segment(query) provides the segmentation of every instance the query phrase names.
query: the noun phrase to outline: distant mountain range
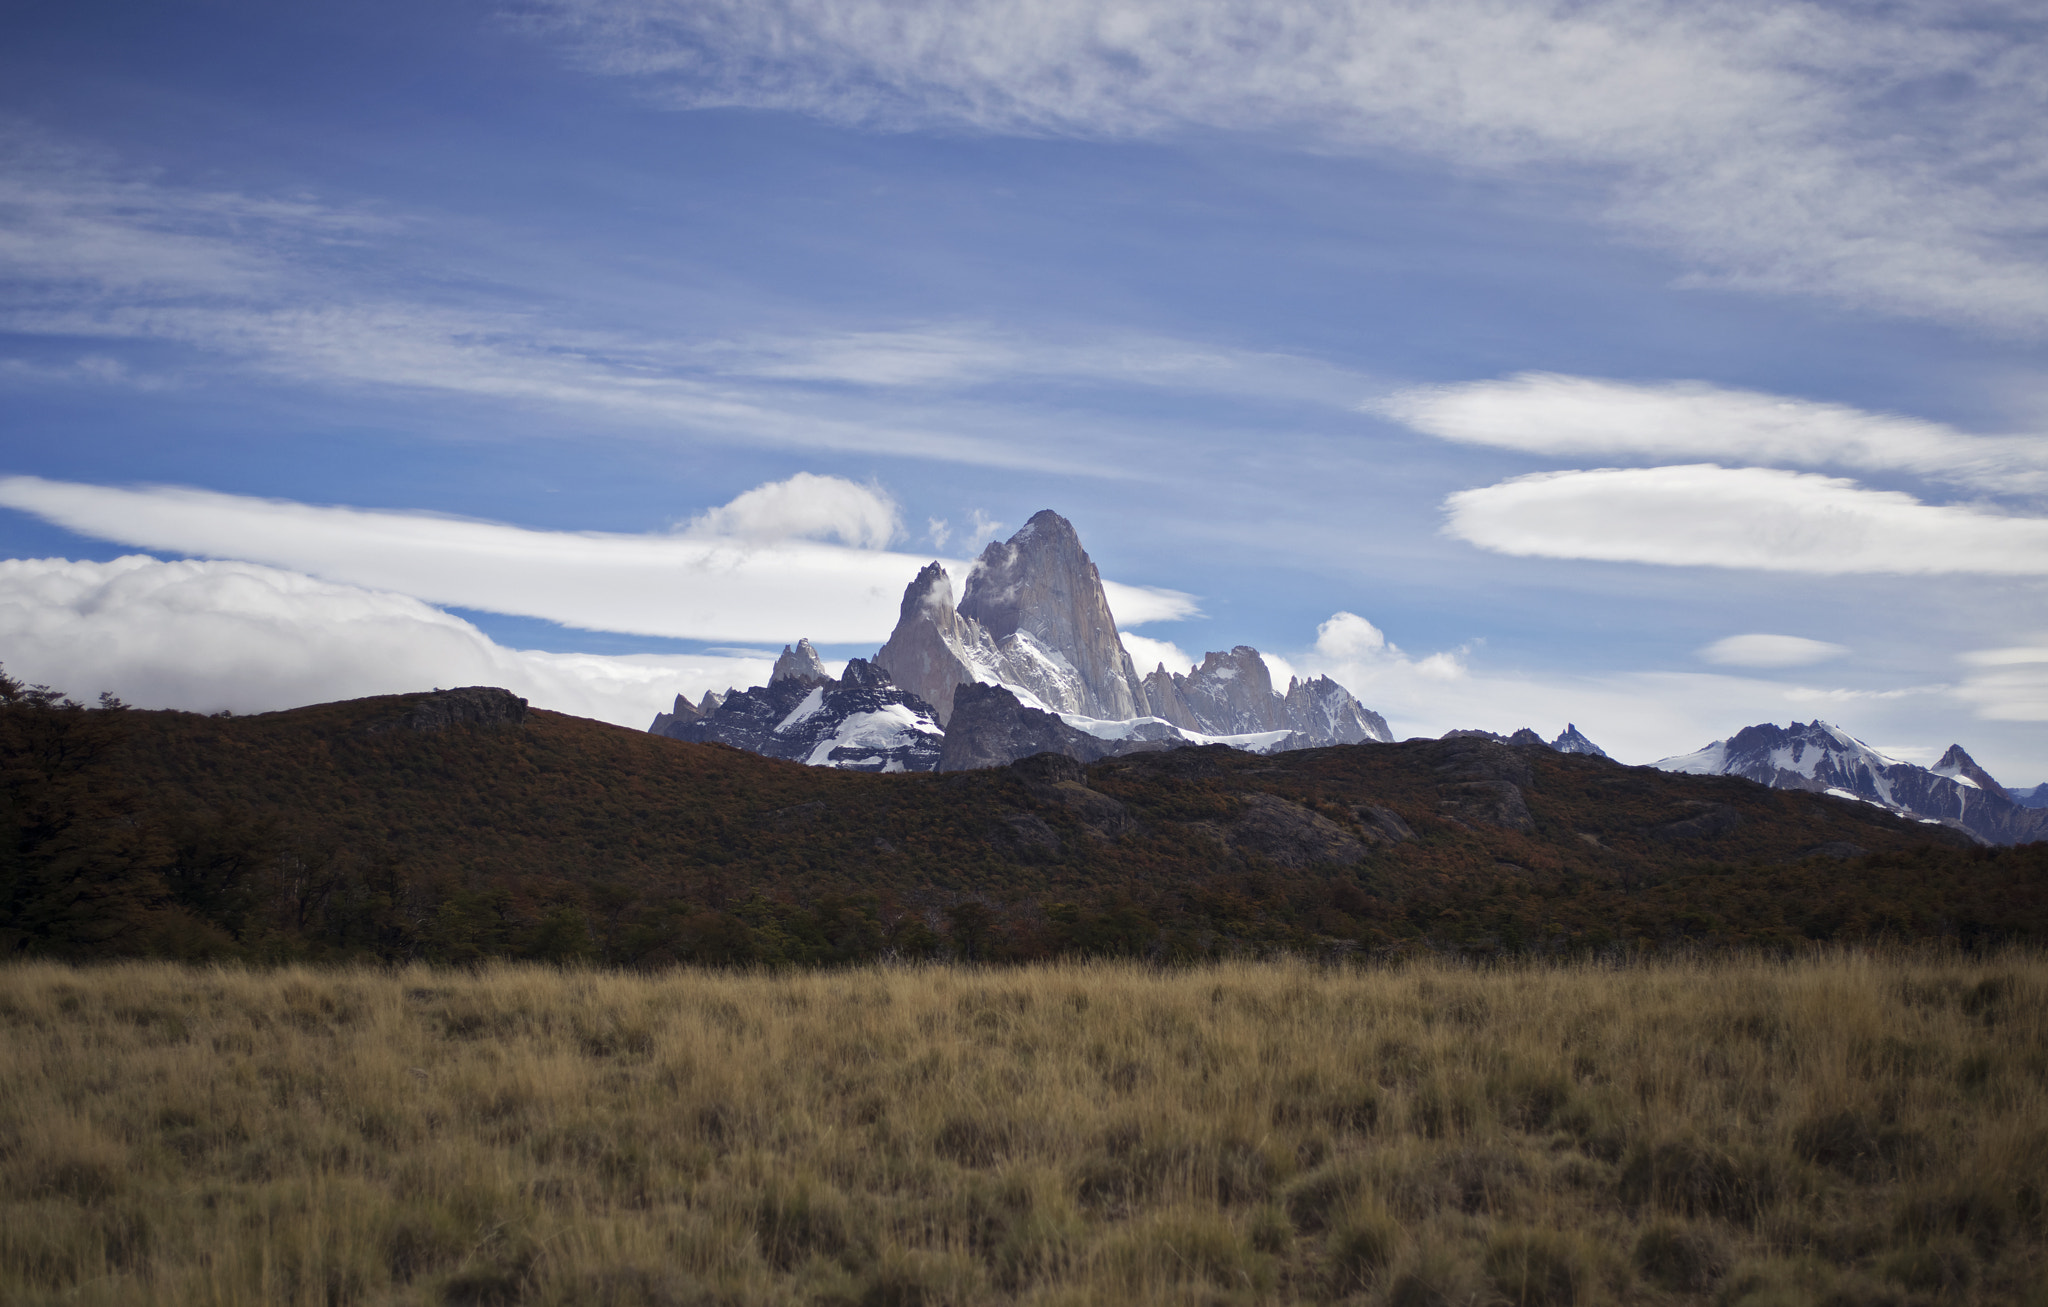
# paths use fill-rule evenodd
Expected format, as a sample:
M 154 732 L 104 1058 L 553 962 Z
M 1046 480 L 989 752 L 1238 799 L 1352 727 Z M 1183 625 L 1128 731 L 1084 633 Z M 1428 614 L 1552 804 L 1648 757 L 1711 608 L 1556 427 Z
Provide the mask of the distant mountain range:
M 871 661 L 856 659 L 834 680 L 806 639 L 784 649 L 765 687 L 708 695 L 695 705 L 679 695 L 671 712 L 657 715 L 650 731 L 675 739 L 729 744 L 765 755 L 854 770 L 956 770 L 1001 765 L 1043 750 L 1083 760 L 1190 745 L 1223 744 L 1258 753 L 1393 739 L 1386 722 L 1328 676 L 1275 688 L 1263 656 L 1249 645 L 1209 654 L 1184 676 L 1160 667 L 1141 678 L 1121 640 L 1097 570 L 1069 521 L 1049 510 L 1038 513 L 1007 541 L 991 543 L 970 570 L 957 607 L 950 577 L 937 561 L 922 569 L 906 588 L 895 630 Z M 957 714 L 960 692 L 978 686 L 965 722 Z
M 952 579 L 937 561 L 921 569 L 906 587 L 893 633 L 871 659 L 855 659 L 834 679 L 807 639 L 785 648 L 766 686 L 708 694 L 696 704 L 678 695 L 671 712 L 658 714 L 649 730 L 674 739 L 727 744 L 772 757 L 855 771 L 956 771 L 1001 766 L 1044 751 L 1083 761 L 1213 743 L 1263 755 L 1340 744 L 1393 741 L 1385 719 L 1327 676 L 1275 686 L 1266 658 L 1248 644 L 1208 653 L 1184 674 L 1160 666 L 1141 676 L 1122 642 L 1100 578 L 1070 521 L 1046 509 L 1004 542 L 991 542 L 968 571 L 956 605 Z M 1751 726 L 1724 741 L 1653 764 L 1666 771 L 1741 776 L 1773 788 L 1807 790 L 1879 805 L 1904 816 L 1951 826 L 1988 843 L 2008 844 L 2048 838 L 2048 783 L 2022 791 L 2001 786 L 1958 745 L 1930 769 L 1887 757 L 1836 728 L 1818 722 Z M 1551 741 L 1526 728 L 1505 736 L 1482 730 L 1454 730 L 1445 736 L 1603 758 L 1606 751 L 1571 724 Z
M 2048 838 L 2048 807 L 2027 803 L 1990 776 L 1960 745 L 1952 745 L 1932 769 L 1890 758 L 1836 727 L 1818 720 L 1784 727 L 1768 724 L 1754 725 L 1692 753 L 1666 758 L 1653 765 L 1662 770 L 1686 774 L 1742 776 L 1774 788 L 1818 792 L 1881 806 L 1901 814 L 1963 830 L 1990 844 L 2015 844 Z M 2048 785 L 2024 793 L 2037 797 Z

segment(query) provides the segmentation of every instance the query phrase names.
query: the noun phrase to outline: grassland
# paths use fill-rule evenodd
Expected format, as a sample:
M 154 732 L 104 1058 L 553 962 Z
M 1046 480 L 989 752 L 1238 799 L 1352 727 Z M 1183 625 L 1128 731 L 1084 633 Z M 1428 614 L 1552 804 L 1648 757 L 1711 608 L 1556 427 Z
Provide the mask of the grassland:
M 987 970 L 930 966 L 777 974 L 596 972 L 501 964 L 470 970 L 239 970 L 138 963 L 79 968 L 29 962 L 0 970 L 0 1301 L 19 1303 L 861 1304 L 1362 1302 L 1400 1304 L 2048 1302 L 2048 959 L 2025 953 L 1975 960 L 1840 953 L 1791 963 L 1736 959 L 1637 965 L 1343 970 L 1280 962 L 1169 970 L 1102 964 Z

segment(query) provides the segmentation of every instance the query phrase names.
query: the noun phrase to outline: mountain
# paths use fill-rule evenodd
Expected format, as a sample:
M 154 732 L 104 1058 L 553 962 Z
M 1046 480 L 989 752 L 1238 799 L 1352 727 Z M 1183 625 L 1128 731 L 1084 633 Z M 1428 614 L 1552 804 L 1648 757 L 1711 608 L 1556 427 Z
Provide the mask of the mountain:
M 1833 726 L 1818 720 L 1783 728 L 1770 723 L 1752 726 L 1693 753 L 1663 759 L 1652 765 L 1669 772 L 1742 776 L 1774 788 L 1820 792 L 1880 805 L 1900 813 L 1964 830 L 1991 844 L 2013 844 L 2048 838 L 2048 811 L 2022 808 L 1959 746 L 1952 746 L 1932 770 L 1890 758 Z
M 958 692 L 971 685 L 1003 687 L 1007 695 L 978 696 L 970 740 L 943 750 L 949 768 L 1008 764 L 1024 746 L 1088 760 L 1143 747 L 1220 743 L 1259 752 L 1392 739 L 1386 722 L 1329 677 L 1291 681 L 1284 693 L 1276 691 L 1263 658 L 1249 645 L 1210 655 L 1183 677 L 1160 668 L 1142 681 L 1124 649 L 1098 573 L 1070 522 L 1045 509 L 1004 542 L 992 542 L 970 568 L 957 606 L 951 578 L 938 561 L 921 568 L 905 589 L 896 626 L 872 664 L 907 701 L 927 705 L 934 724 L 951 732 Z M 679 695 L 672 712 L 656 715 L 654 734 L 833 764 L 843 756 L 866 768 L 871 754 L 816 749 L 802 730 L 791 736 L 782 723 L 796 708 L 796 692 L 783 684 L 820 685 L 830 677 L 808 641 L 800 641 L 779 657 L 769 686 L 694 706 Z M 937 765 L 941 750 L 905 752 L 905 767 L 928 757 Z
M 624 965 L 841 963 L 962 953 L 994 961 L 1111 954 L 1167 961 L 1296 952 L 1326 958 L 1427 948 L 1466 955 L 1630 955 L 1667 946 L 1732 945 L 1782 950 L 1879 938 L 2048 943 L 2048 845 L 1981 851 L 1961 833 L 1862 803 L 1475 739 L 1325 747 L 1265 755 L 1214 746 L 1137 752 L 1086 763 L 1057 756 L 950 774 L 869 775 L 672 740 L 533 708 L 499 691 L 388 696 L 243 717 L 83 708 L 0 694 L 1 954 L 462 962 L 508 956 Z
M 1292 679 L 1284 696 L 1273 687 L 1270 670 L 1256 648 L 1239 644 L 1227 653 L 1211 652 L 1186 676 L 1168 673 L 1163 664 L 1144 679 L 1143 690 L 1152 714 L 1186 730 L 1217 737 L 1286 730 L 1300 737 L 1296 748 L 1369 741 L 1392 742 L 1391 733 L 1383 717 L 1357 703 L 1346 689 L 1326 676 L 1305 683 Z
M 938 766 L 943 732 L 929 703 L 893 685 L 878 668 L 862 659 L 851 659 L 843 676 L 834 680 L 806 639 L 793 649 L 786 646 L 768 685 L 730 694 L 690 720 L 680 719 L 687 704 L 679 698 L 677 713 L 658 715 L 652 733 L 694 743 L 723 743 L 769 757 L 850 770 L 899 772 L 932 770 Z
M 1546 741 L 1530 728 L 1525 727 L 1508 736 L 1478 729 L 1460 729 L 1447 732 L 1442 739 L 1478 738 L 1518 747 L 1544 747 L 1556 752 L 1606 758 L 1605 752 L 1579 731 L 1575 724 L 1568 723 L 1567 728 L 1553 741 Z
M 959 605 L 954 607 L 950 577 L 936 561 L 921 570 L 906 589 L 897 626 L 874 660 L 899 685 L 932 703 L 942 723 L 950 719 L 954 687 L 966 682 L 1006 683 L 1042 710 L 1101 719 L 1127 719 L 1147 715 L 1142 687 L 1122 646 L 1097 571 L 1068 520 L 1047 509 L 1035 515 L 1009 541 L 991 543 L 969 571 Z
M 2007 787 L 2006 792 L 2013 801 L 2021 806 L 2032 809 L 2048 809 L 2048 783 L 2041 783 L 2029 789 Z

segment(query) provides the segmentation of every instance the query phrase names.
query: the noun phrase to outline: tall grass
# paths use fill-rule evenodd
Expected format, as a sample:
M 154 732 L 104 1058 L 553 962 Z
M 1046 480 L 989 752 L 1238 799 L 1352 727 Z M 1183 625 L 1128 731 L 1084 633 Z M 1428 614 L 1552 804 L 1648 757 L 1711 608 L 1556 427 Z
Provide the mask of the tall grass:
M 1366 1302 L 1400 1304 L 2045 1302 L 2048 1158 L 2048 959 L 2022 955 L 1971 962 L 1850 954 L 1793 963 L 1731 960 L 1636 967 L 1334 971 L 1278 962 L 1170 972 L 1085 964 L 994 972 L 942 967 L 780 975 L 596 973 L 521 967 L 324 972 L 18 965 L 0 971 L 0 1294 L 5 1303 L 844 1304 Z

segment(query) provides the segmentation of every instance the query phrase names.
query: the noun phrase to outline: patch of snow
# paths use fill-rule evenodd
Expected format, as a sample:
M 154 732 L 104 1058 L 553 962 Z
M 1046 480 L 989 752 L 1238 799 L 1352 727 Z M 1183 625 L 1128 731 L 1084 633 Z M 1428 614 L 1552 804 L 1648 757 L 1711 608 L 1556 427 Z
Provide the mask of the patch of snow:
M 814 687 L 805 698 L 774 728 L 777 733 L 783 732 L 814 715 L 823 707 L 824 687 Z
M 1724 773 L 1727 760 L 1727 742 L 1723 739 L 1690 754 L 1673 756 L 1657 761 L 1652 765 L 1657 769 L 1669 772 L 1700 775 L 1718 775 Z
M 916 734 L 942 735 L 943 731 L 936 723 L 901 704 L 891 704 L 874 711 L 850 714 L 832 737 L 818 743 L 804 761 L 810 766 L 829 766 L 831 752 L 836 748 L 857 747 L 882 750 L 902 747 Z

